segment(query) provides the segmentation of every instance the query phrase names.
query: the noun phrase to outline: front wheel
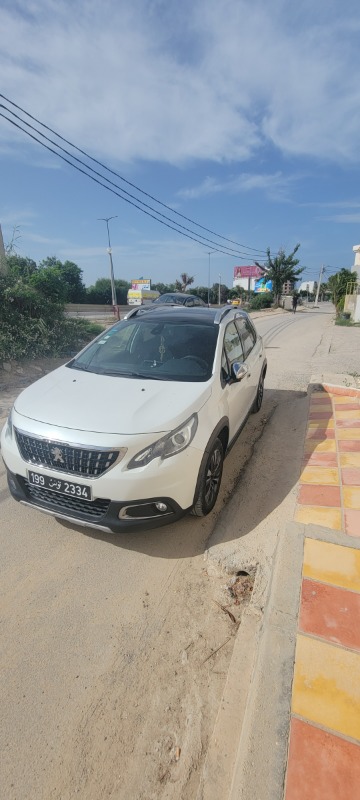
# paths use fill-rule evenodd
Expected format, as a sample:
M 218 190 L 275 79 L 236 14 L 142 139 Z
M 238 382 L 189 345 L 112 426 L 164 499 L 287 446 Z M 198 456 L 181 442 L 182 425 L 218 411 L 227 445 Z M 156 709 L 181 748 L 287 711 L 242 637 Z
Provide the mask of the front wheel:
M 262 373 L 258 385 L 256 397 L 253 404 L 252 409 L 251 408 L 252 413 L 257 413 L 261 408 L 263 400 L 264 392 L 264 373 Z
M 212 444 L 206 460 L 201 469 L 197 498 L 192 509 L 192 514 L 199 517 L 205 516 L 211 512 L 216 502 L 220 487 L 223 469 L 224 453 L 222 442 L 217 438 Z

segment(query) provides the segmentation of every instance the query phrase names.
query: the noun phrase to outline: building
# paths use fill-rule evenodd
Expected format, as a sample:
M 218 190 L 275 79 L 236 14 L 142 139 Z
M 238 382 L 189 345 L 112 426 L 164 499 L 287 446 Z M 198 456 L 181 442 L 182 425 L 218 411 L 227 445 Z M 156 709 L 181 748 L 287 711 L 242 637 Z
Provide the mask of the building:
M 290 281 L 288 281 L 283 284 L 283 290 L 282 290 L 284 295 L 291 295 L 294 290 L 294 286 L 295 286 L 294 282 Z
M 315 294 L 317 285 L 316 281 L 314 281 L 308 280 L 310 281 L 302 282 L 299 288 L 299 292 L 306 292 L 310 294 Z

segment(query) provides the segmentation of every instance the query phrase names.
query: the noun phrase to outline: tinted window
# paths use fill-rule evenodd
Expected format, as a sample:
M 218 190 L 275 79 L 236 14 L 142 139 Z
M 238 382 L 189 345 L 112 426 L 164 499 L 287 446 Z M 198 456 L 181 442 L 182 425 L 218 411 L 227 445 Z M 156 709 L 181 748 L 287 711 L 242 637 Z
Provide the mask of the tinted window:
M 241 340 L 243 345 L 244 355 L 244 359 L 246 359 L 253 348 L 255 344 L 256 340 L 256 335 L 253 327 L 250 322 L 246 318 L 236 319 L 236 324 L 240 334 Z

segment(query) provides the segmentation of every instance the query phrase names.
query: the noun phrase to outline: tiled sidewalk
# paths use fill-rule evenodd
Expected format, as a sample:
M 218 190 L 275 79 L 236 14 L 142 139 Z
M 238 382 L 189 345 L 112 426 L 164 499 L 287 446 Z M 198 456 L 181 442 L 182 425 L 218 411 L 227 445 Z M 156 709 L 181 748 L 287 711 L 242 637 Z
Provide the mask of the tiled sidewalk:
M 360 550 L 352 546 L 350 537 L 344 546 L 317 539 L 305 538 L 301 598 L 297 635 L 291 713 L 290 739 L 285 794 L 285 800 L 355 800 L 360 797 Z M 360 397 L 326 392 L 312 395 L 305 451 L 305 463 L 301 474 L 296 521 L 325 526 L 356 538 L 360 537 Z
M 308 430 L 305 444 L 304 465 L 300 480 L 300 488 L 295 519 L 300 522 L 316 524 L 342 531 L 351 536 L 360 536 L 360 396 L 337 394 L 333 392 L 314 393 L 311 398 Z

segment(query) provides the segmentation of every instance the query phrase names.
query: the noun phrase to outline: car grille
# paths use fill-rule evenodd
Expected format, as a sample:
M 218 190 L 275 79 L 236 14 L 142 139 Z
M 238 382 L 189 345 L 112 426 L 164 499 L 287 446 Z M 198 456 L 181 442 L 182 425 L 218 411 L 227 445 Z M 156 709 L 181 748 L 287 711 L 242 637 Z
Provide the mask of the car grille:
M 24 479 L 25 490 L 27 495 L 38 505 L 58 510 L 61 513 L 68 513 L 75 516 L 81 514 L 89 518 L 101 518 L 107 511 L 111 501 L 107 499 L 97 499 L 93 501 L 86 501 L 79 498 L 66 496 L 50 490 L 44 490 L 37 486 L 30 485 L 28 481 Z
M 108 470 L 117 461 L 119 450 L 97 449 L 88 449 L 45 439 L 32 437 L 15 429 L 17 443 L 22 457 L 25 461 L 34 465 L 42 466 L 69 474 L 91 477 L 98 477 Z

